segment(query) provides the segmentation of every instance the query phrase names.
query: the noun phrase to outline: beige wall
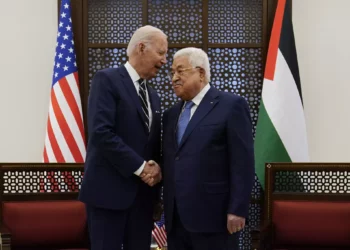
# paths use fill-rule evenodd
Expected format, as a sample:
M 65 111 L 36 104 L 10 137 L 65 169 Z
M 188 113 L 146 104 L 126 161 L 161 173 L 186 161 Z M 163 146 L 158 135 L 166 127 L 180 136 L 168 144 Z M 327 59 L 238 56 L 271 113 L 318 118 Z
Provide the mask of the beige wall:
M 0 0 L 0 117 L 0 161 L 5 162 L 41 161 L 48 107 L 57 27 L 57 0 Z M 293 0 L 293 18 L 303 92 L 311 161 L 350 161 L 350 114 L 349 110 L 350 88 L 349 74 L 350 70 L 350 31 L 350 16 L 347 12 L 350 8 L 350 0 Z
M 57 30 L 57 0 L 0 0 L 0 118 L 0 162 L 34 162 L 41 161 L 48 108 Z
M 293 19 L 296 43 L 300 70 L 301 82 L 303 90 L 306 121 L 308 133 L 310 157 L 312 161 L 346 161 L 350 162 L 350 76 L 350 17 L 349 13 L 350 7 L 350 1 L 346 0 L 293 0 Z

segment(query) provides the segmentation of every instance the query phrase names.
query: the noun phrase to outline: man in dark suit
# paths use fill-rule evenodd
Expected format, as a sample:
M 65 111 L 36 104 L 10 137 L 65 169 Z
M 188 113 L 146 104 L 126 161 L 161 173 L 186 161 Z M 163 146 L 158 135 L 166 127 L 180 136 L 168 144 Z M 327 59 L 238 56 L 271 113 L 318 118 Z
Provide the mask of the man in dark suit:
M 88 105 L 87 121 L 89 138 L 88 143 L 84 177 L 79 197 L 80 201 L 86 203 L 89 233 L 92 250 L 113 250 L 120 249 L 123 243 L 123 250 L 149 250 L 153 225 L 153 211 L 159 194 L 157 184 L 162 179 L 159 165 L 160 151 L 161 111 L 159 97 L 154 89 L 147 85 L 147 81 L 156 76 L 159 70 L 166 62 L 167 46 L 167 36 L 160 30 L 151 26 L 144 26 L 137 30 L 132 37 L 127 47 L 128 62 L 124 65 L 117 68 L 104 69 L 96 73 L 92 81 Z
M 197 48 L 186 48 L 179 51 L 175 54 L 170 76 L 175 94 L 183 100 L 164 113 L 163 122 L 163 163 L 164 203 L 166 228 L 168 235 L 168 250 L 225 250 L 238 248 L 238 232 L 243 229 L 248 212 L 254 178 L 254 158 L 252 128 L 249 108 L 244 98 L 234 94 L 220 91 L 209 85 L 210 77 L 209 61 L 205 52 Z

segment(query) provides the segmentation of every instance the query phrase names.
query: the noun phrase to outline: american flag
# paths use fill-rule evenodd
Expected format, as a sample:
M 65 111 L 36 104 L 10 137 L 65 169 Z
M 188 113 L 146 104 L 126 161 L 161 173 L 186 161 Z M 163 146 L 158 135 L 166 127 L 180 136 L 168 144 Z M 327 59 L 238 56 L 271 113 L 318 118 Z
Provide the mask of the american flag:
M 165 246 L 167 242 L 167 238 L 166 233 L 164 219 L 164 213 L 163 213 L 160 220 L 154 223 L 154 228 L 152 232 L 152 234 L 154 238 L 157 243 L 159 248 L 161 248 Z
M 70 0 L 62 0 L 60 10 L 54 65 L 48 119 L 43 159 L 44 163 L 55 162 L 63 163 L 68 162 L 83 163 L 85 159 L 86 151 L 82 112 L 81 101 L 79 89 L 78 71 L 77 67 L 73 36 L 71 13 L 71 5 Z

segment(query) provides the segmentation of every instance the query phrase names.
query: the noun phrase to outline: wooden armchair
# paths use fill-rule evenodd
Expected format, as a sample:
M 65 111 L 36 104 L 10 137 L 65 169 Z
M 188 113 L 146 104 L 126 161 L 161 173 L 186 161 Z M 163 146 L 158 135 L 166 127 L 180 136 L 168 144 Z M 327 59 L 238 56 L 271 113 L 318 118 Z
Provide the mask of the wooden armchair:
M 83 173 L 83 164 L 0 164 L 0 198 L 1 204 L 0 215 L 0 227 L 2 250 L 20 250 L 24 249 L 28 250 L 41 249 L 53 250 L 80 249 L 88 249 L 88 239 L 85 206 L 77 200 Z
M 350 164 L 332 163 L 271 163 L 266 164 L 264 220 L 260 228 L 252 231 L 252 249 L 285 250 L 323 250 L 350 249 Z

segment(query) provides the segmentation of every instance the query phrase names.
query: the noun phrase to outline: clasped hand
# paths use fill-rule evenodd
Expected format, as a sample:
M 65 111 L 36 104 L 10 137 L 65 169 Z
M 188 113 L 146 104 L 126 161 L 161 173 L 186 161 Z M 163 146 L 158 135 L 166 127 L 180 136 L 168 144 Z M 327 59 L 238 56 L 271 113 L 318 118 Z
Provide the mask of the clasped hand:
M 153 186 L 160 182 L 162 178 L 161 170 L 159 166 L 155 161 L 151 160 L 147 162 L 146 162 L 145 166 L 140 176 L 142 180 L 143 181 L 150 186 Z
M 235 233 L 241 230 L 245 227 L 245 218 L 237 216 L 233 214 L 228 214 L 227 217 L 227 228 L 230 234 L 231 234 Z

